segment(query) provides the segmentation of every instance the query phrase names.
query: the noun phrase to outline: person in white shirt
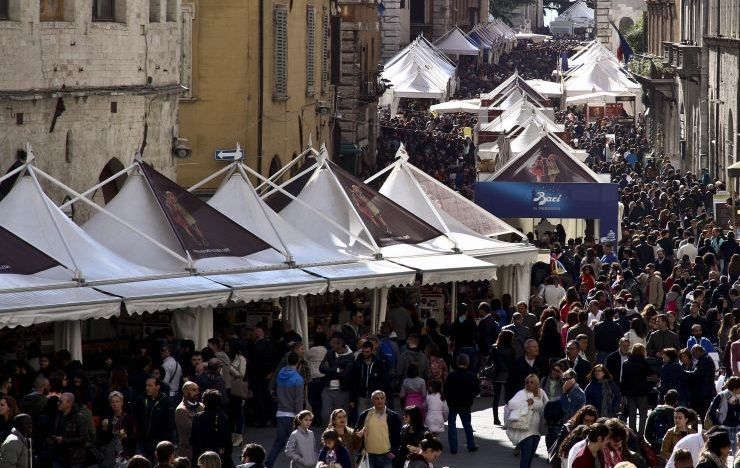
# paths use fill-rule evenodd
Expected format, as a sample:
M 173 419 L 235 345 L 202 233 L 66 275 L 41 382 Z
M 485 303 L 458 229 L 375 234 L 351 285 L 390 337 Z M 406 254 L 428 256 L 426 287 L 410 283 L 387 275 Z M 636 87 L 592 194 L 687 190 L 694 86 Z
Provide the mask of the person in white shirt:
M 162 366 L 165 371 L 165 374 L 162 381 L 168 385 L 170 389 L 170 397 L 176 398 L 181 385 L 182 372 L 182 368 L 172 355 L 174 354 L 174 349 L 172 345 L 168 344 L 163 344 L 160 350 L 160 355 L 163 359 Z
M 724 426 L 714 426 L 704 433 L 700 432 L 695 434 L 689 434 L 685 436 L 677 442 L 673 449 L 671 456 L 666 464 L 665 468 L 675 468 L 674 459 L 674 455 L 679 449 L 687 450 L 691 455 L 695 467 L 700 461 L 700 456 L 706 440 L 713 434 L 717 432 L 723 431 L 727 432 L 729 430 Z
M 560 284 L 560 280 L 555 274 L 545 279 L 544 285 L 540 288 L 539 295 L 542 296 L 546 304 L 553 307 L 559 308 L 562 301 L 566 295 L 566 291 Z
M 676 254 L 676 260 L 681 261 L 684 256 L 688 256 L 689 260 L 692 261 L 698 256 L 698 250 L 694 242 L 694 237 L 689 237 L 687 243 L 679 247 Z

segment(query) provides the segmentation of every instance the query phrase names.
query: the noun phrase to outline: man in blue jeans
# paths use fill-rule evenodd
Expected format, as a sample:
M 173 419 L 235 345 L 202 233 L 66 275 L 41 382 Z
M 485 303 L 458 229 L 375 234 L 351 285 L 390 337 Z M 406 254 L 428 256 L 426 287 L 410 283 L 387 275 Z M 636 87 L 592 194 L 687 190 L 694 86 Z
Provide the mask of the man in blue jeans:
M 394 458 L 398 456 L 401 439 L 401 420 L 398 414 L 386 407 L 386 394 L 380 390 L 376 390 L 371 395 L 372 407 L 360 414 L 357 426 L 360 430 L 354 434 L 363 438 L 364 449 L 367 454 L 370 468 L 392 468 Z
M 458 447 L 456 420 L 459 414 L 465 433 L 468 452 L 475 452 L 478 448 L 474 442 L 471 420 L 471 410 L 475 396 L 479 394 L 479 383 L 477 377 L 468 370 L 469 360 L 467 354 L 459 354 L 456 359 L 456 368 L 448 376 L 444 385 L 444 392 L 449 407 L 448 430 L 449 452 L 456 455 Z
M 276 438 L 264 466 L 271 468 L 279 455 L 285 448 L 288 439 L 294 428 L 294 418 L 303 409 L 304 401 L 304 381 L 297 369 L 300 358 L 295 352 L 290 352 L 287 357 L 287 366 L 280 369 L 276 381 L 276 388 L 278 405 L 276 414 L 277 428 Z

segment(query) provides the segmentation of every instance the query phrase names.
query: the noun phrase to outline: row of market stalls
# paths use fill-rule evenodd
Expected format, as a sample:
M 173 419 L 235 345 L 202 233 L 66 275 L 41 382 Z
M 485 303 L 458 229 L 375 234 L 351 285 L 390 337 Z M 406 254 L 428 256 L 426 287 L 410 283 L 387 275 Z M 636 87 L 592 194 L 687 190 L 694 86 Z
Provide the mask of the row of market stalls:
M 69 349 L 77 360 L 82 358 L 83 324 L 105 329 L 105 319 L 172 310 L 172 326 L 178 337 L 192 339 L 201 347 L 213 333 L 213 307 L 284 299 L 284 314 L 300 334 L 308 338 L 309 318 L 306 298 L 334 291 L 366 290 L 373 298 L 372 323 L 374 329 L 384 319 L 388 288 L 469 281 L 494 280 L 518 299 L 528 298 L 529 270 L 538 253 L 532 246 L 504 242 L 492 238 L 515 230 L 411 165 L 401 148 L 397 163 L 373 177 L 384 182 L 379 191 L 341 169 L 326 157 L 326 152 L 309 149 L 302 157 L 314 161 L 285 183 L 264 178 L 237 160 L 207 179 L 224 178 L 219 190 L 207 203 L 181 187 L 140 159 L 97 186 L 79 194 L 38 168 L 29 145 L 27 162 L 0 179 L 17 178 L 10 193 L 0 201 L 0 327 L 23 327 L 54 322 L 55 349 Z M 92 201 L 92 194 L 104 184 L 126 178 L 119 193 L 103 207 Z M 96 214 L 79 227 L 63 211 L 73 203 L 86 203 Z M 53 185 L 72 198 L 59 207 L 47 196 L 42 184 Z
M 502 54 L 511 50 L 516 43 L 516 33 L 500 19 L 492 19 L 489 23 L 477 25 L 466 34 L 457 25 L 432 44 L 422 34 L 400 51 L 384 65 L 382 76 L 391 85 L 380 100 L 380 105 L 389 106 L 394 114 L 401 99 L 432 99 L 444 103 L 454 92 L 457 85 L 455 76 L 456 64 L 463 57 L 474 57 L 478 60 L 497 63 Z

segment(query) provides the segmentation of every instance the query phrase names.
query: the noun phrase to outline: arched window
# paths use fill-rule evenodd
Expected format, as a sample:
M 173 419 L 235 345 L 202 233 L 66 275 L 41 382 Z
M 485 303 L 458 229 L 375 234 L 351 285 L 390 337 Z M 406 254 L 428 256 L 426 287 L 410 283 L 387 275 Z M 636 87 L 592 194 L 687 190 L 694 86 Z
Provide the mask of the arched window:
M 101 187 L 103 198 L 106 204 L 116 196 L 122 187 L 127 177 L 126 175 L 123 175 Z M 107 179 L 125 168 L 121 162 L 116 158 L 112 158 L 104 167 L 100 173 L 98 181 L 101 182 Z
M 275 155 L 272 159 L 270 163 L 269 170 L 269 177 L 271 177 L 279 171 L 282 167 L 282 166 L 279 155 Z
M 619 31 L 623 34 L 627 33 L 634 25 L 634 21 L 630 18 L 628 17 L 624 17 L 620 20 L 619 25 Z

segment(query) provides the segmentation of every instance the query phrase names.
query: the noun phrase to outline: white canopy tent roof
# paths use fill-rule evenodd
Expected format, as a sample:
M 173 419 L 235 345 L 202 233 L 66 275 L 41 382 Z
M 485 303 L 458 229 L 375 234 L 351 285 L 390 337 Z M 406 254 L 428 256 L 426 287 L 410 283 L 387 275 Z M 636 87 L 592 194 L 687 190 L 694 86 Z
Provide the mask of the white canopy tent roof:
M 93 318 L 110 318 L 119 314 L 121 302 L 120 298 L 101 293 L 90 287 L 72 287 L 60 289 L 0 293 L 0 327 L 6 327 L 13 328 L 19 326 L 27 327 L 36 324 L 51 322 L 82 320 Z
M 477 55 L 481 52 L 479 48 L 459 27 L 455 26 L 437 40 L 434 44 L 439 50 L 449 55 Z
M 381 188 L 380 192 L 444 233 L 456 242 L 458 249 L 465 253 L 478 258 L 483 257 L 499 266 L 518 264 L 524 265 L 534 262 L 538 251 L 535 247 L 495 240 L 488 237 L 508 233 L 514 233 L 525 239 L 525 236 L 515 229 L 409 163 L 405 150 L 402 145 L 398 150 L 396 162 L 368 180 L 370 181 L 390 171 Z
M 614 103 L 618 97 L 634 97 L 634 94 L 626 91 L 618 92 L 600 91 L 600 92 L 584 94 L 575 96 L 568 97 L 565 102 L 569 105 L 590 104 L 607 103 Z
M 628 92 L 635 96 L 641 95 L 642 91 L 641 85 L 628 76 L 628 74 L 616 63 L 608 59 L 602 59 L 586 63 L 575 72 L 566 76 L 564 86 L 568 96 L 592 93 L 604 91 L 611 92 Z
M 530 40 L 535 43 L 541 43 L 552 38 L 552 36 L 542 34 L 530 33 L 518 32 L 515 37 L 519 40 Z
M 416 271 L 386 260 L 374 260 L 343 264 L 318 266 L 305 268 L 308 272 L 329 279 L 329 291 L 340 291 L 366 288 L 370 289 L 412 285 L 416 278 Z
M 387 92 L 394 98 L 422 98 L 445 99 L 451 88 L 450 84 L 455 74 L 455 66 L 444 56 L 445 55 L 421 36 L 399 52 L 385 64 L 382 77 L 390 82 L 392 86 Z
M 540 138 L 543 133 L 542 127 L 531 121 L 524 130 L 514 137 L 510 139 L 509 148 L 510 157 L 514 157 L 524 151 L 533 142 Z M 496 159 L 500 152 L 500 143 L 498 141 L 480 144 L 478 147 L 478 157 L 482 160 L 491 160 Z
M 481 99 L 469 99 L 467 100 L 454 100 L 441 103 L 430 106 L 430 112 L 434 112 L 438 114 L 453 113 L 476 113 L 480 111 L 481 107 Z
M 291 202 L 278 213 L 294 226 L 302 226 L 305 234 L 316 242 L 362 259 L 382 258 L 404 265 L 399 259 L 407 257 L 430 257 L 425 263 L 434 273 L 435 282 L 439 277 L 438 267 L 443 268 L 450 254 L 454 253 L 455 243 L 445 235 L 341 169 L 329 160 L 323 147 L 315 165 L 310 169 L 311 176 L 296 196 L 291 197 Z M 482 268 L 482 264 L 472 257 L 468 257 L 470 269 L 477 271 L 477 279 L 491 279 L 495 274 L 495 266 L 488 263 L 488 269 Z M 447 281 L 457 281 L 456 272 L 450 271 Z M 288 193 L 282 188 L 290 185 L 289 181 L 281 186 L 280 193 Z
M 559 20 L 572 21 L 575 27 L 586 27 L 594 25 L 595 11 L 587 5 L 585 1 L 581 0 L 578 0 L 561 14 L 556 18 Z
M 547 131 L 556 132 L 564 132 L 564 125 L 555 123 L 543 110 L 537 107 L 527 100 L 521 100 L 519 105 L 510 108 L 490 122 L 479 125 L 479 132 L 487 132 L 508 133 L 512 130 L 518 127 L 526 127 L 533 121 L 545 128 Z
M 555 82 L 538 79 L 531 79 L 526 81 L 530 86 L 543 96 L 551 98 L 553 97 L 558 98 L 562 96 L 562 90 L 560 82 Z
M 546 97 L 537 91 L 515 71 L 512 75 L 490 92 L 481 94 L 480 97 L 482 101 L 494 101 L 508 94 L 513 89 L 519 89 L 524 94 L 529 96 L 534 102 L 543 103 L 547 101 Z

